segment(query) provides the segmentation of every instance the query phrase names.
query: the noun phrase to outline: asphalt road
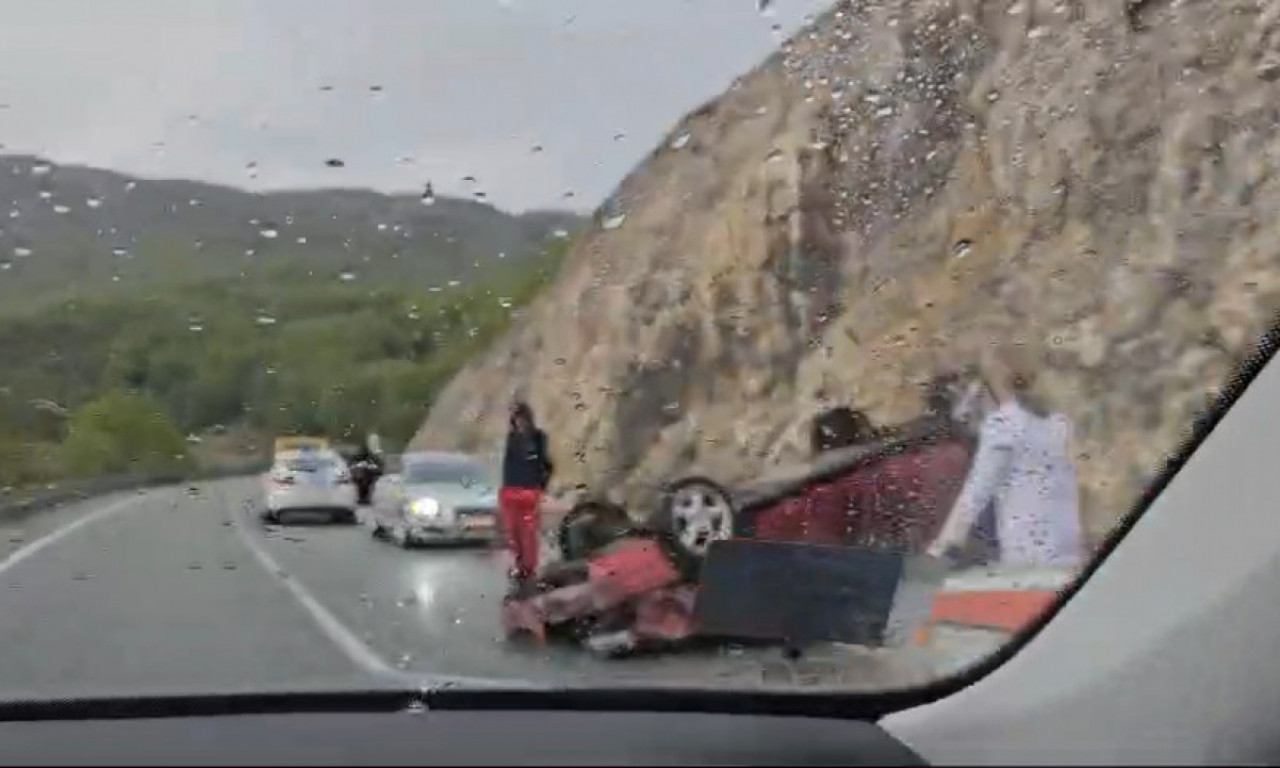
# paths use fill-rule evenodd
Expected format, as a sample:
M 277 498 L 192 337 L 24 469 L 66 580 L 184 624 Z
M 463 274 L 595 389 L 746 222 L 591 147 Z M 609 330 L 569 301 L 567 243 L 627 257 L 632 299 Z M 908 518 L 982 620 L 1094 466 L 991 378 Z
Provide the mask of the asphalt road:
M 441 680 L 562 685 L 689 685 L 742 688 L 782 686 L 880 688 L 921 680 L 921 663 L 900 653 L 830 649 L 790 663 L 777 650 L 723 649 L 617 661 L 598 660 L 576 649 L 514 647 L 500 636 L 498 604 L 504 585 L 502 556 L 486 548 L 434 548 L 405 551 L 371 537 L 368 526 L 300 525 L 267 528 L 257 517 L 261 495 L 256 480 L 240 479 L 112 496 L 9 522 L 0 517 L 0 690 L 9 695 L 57 695 L 165 691 L 181 692 L 347 686 Z

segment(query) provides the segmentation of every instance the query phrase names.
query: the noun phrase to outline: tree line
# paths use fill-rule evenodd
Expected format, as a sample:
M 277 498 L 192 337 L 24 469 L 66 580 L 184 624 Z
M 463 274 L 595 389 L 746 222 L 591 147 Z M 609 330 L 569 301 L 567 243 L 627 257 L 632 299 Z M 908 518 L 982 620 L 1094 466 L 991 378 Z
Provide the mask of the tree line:
M 371 285 L 361 280 L 214 279 L 104 297 L 80 296 L 35 310 L 0 314 L 0 486 L 18 486 L 66 478 L 132 472 L 184 472 L 217 458 L 199 447 L 229 433 L 256 435 L 260 451 L 279 434 L 325 434 L 336 440 L 353 440 L 372 428 L 391 445 L 403 445 L 420 425 L 436 394 L 467 361 L 509 327 L 512 313 L 529 302 L 553 276 L 570 243 L 556 239 L 536 255 L 522 258 L 473 279 L 435 286 Z

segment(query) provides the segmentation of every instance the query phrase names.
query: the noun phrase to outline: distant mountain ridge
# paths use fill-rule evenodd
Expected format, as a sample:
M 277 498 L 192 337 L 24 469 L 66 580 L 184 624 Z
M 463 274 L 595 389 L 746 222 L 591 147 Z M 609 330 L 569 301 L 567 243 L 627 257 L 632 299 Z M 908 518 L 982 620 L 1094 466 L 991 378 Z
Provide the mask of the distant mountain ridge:
M 103 293 L 171 282 L 242 276 L 326 280 L 338 278 L 376 283 L 466 281 L 471 275 L 534 252 L 559 230 L 575 229 L 583 219 L 572 212 L 540 211 L 512 215 L 483 202 L 441 196 L 389 195 L 367 190 L 338 188 L 257 193 L 220 185 L 184 180 L 143 180 L 113 171 L 75 165 L 59 165 L 32 155 L 0 155 L 0 307 L 20 306 L 72 291 Z

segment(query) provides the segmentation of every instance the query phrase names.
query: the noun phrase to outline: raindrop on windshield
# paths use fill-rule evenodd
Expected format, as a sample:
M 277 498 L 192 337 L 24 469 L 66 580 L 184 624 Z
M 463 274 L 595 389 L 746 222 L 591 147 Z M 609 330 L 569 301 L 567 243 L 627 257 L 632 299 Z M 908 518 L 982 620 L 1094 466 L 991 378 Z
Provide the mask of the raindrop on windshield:
M 339 279 L 345 282 L 347 282 L 355 280 L 356 276 L 354 272 L 348 270 L 340 273 Z
M 266 239 L 275 239 L 278 235 L 278 230 L 271 228 L 265 228 L 260 231 L 261 236 Z
M 341 168 L 345 167 L 345 163 L 343 160 L 336 158 L 331 158 L 325 161 L 325 166 L 332 168 Z
M 15 257 L 23 258 L 31 256 L 33 254 L 33 250 L 29 248 L 23 247 L 17 247 L 13 249 L 13 253 Z
M 606 230 L 615 230 L 621 227 L 626 219 L 626 214 L 620 213 L 602 220 L 602 228 Z
M 93 208 L 95 209 L 100 207 L 102 203 L 101 198 L 91 197 L 86 200 L 86 204 L 89 208 Z
M 689 143 L 691 136 L 689 132 L 683 132 L 672 140 L 670 144 L 671 148 L 677 150 L 681 149 Z

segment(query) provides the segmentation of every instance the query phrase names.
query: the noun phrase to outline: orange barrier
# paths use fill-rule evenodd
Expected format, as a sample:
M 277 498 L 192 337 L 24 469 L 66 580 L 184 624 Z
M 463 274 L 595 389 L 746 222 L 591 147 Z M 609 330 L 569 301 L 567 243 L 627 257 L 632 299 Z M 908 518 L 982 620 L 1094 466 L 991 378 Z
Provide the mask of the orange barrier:
M 917 631 L 915 641 L 923 645 L 931 639 L 934 627 L 939 624 L 949 624 L 1014 633 L 1031 623 L 1049 607 L 1058 595 L 1058 591 L 1051 589 L 993 589 L 940 592 L 935 596 L 926 624 Z

